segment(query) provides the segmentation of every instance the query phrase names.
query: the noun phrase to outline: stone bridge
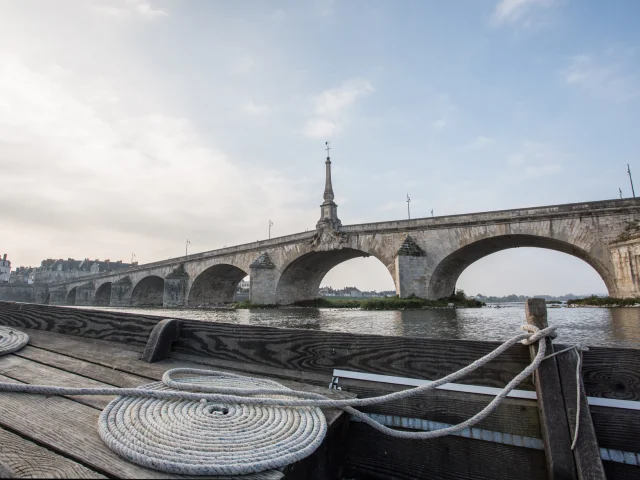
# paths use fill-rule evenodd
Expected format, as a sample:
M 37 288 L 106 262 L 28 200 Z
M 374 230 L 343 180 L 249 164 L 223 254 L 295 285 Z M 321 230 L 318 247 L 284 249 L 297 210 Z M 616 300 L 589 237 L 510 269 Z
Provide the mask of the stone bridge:
M 398 295 L 435 299 L 452 295 L 459 276 L 472 263 L 495 252 L 514 247 L 537 247 L 555 250 L 580 258 L 593 267 L 603 279 L 610 295 L 616 297 L 640 296 L 640 199 L 612 200 L 448 216 L 343 226 L 338 218 L 331 182 L 330 161 L 327 157 L 324 200 L 316 230 L 142 265 L 112 274 L 102 274 L 40 288 L 36 293 L 37 301 L 52 304 L 115 306 L 203 306 L 231 302 L 238 284 L 246 275 L 250 276 L 250 301 L 259 304 L 286 304 L 316 298 L 321 281 L 332 268 L 352 258 L 373 256 L 384 264 L 394 281 Z

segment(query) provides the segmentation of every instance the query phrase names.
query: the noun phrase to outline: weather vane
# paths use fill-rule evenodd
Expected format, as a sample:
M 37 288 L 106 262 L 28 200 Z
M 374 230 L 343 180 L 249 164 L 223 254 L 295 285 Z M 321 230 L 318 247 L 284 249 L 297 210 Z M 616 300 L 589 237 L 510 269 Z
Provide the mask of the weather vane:
M 328 141 L 325 142 L 327 154 L 327 158 L 329 158 L 329 152 L 331 148 L 329 145 L 330 145 L 330 142 Z

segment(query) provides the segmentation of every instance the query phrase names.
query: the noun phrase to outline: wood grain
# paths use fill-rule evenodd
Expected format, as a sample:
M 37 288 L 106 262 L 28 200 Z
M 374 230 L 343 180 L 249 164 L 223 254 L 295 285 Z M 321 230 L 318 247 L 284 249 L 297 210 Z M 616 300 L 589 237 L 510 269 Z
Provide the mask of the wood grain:
M 63 455 L 91 468 L 109 475 L 122 478 L 171 478 L 175 476 L 143 468 L 121 459 L 104 444 L 98 435 L 96 427 L 99 414 L 99 410 L 62 397 L 33 395 L 13 393 L 3 393 L 0 397 L 0 425 L 25 437 L 29 438 L 53 451 Z M 0 381 L 15 383 L 13 379 L 0 375 Z
M 14 352 L 14 356 L 30 360 L 51 366 L 64 371 L 72 373 L 108 384 L 120 387 L 136 387 L 145 383 L 149 383 L 150 379 L 93 363 L 88 362 L 54 352 L 30 346 L 26 346 L 18 352 Z
M 561 383 L 556 362 L 556 356 L 542 362 L 534 373 L 540 423 L 545 450 L 545 454 L 548 475 L 551 480 L 563 480 L 576 478 L 577 473 L 573 453 L 570 449 L 571 443 L 568 420 L 565 409 Z M 525 310 L 527 323 L 541 330 L 548 327 L 545 299 L 539 298 L 529 298 L 525 304 Z M 547 356 L 554 352 L 551 338 L 547 337 L 540 341 L 545 341 Z M 540 343 L 529 345 L 531 360 L 537 355 Z
M 476 414 L 492 400 L 492 396 L 470 394 L 440 390 L 435 391 L 398 401 L 367 407 L 359 408 L 365 412 L 424 419 L 451 424 L 456 424 L 466 420 Z M 479 428 L 529 437 L 541 438 L 536 400 L 530 400 L 506 398 L 498 408 L 492 414 L 476 425 Z M 343 379 L 339 383 L 344 391 L 356 393 L 359 398 L 364 398 L 383 395 L 406 389 L 402 386 Z
M 634 410 L 627 410 L 597 406 L 590 406 L 591 416 L 598 441 L 600 447 L 625 451 L 640 452 L 640 411 Z
M 589 347 L 589 351 L 583 353 L 583 363 L 582 370 L 585 389 L 589 396 L 639 401 L 640 397 L 640 349 L 619 348 Z M 569 345 L 556 345 L 556 350 L 562 349 Z
M 546 478 L 545 457 L 542 451 L 459 437 L 445 437 L 433 440 L 407 440 L 392 438 L 378 432 L 364 424 L 352 422 L 349 428 L 347 443 L 347 458 L 345 478 L 365 478 L 413 480 L 419 478 L 455 480 L 459 479 L 498 480 L 528 479 L 535 480 Z
M 72 479 L 93 478 L 108 478 L 67 458 L 52 452 L 17 435 L 0 428 L 0 462 L 15 478 L 68 478 Z
M 381 374 L 428 379 L 440 378 L 465 366 L 496 348 L 500 343 L 457 340 L 441 340 L 401 337 L 391 337 L 289 329 L 184 321 L 180 339 L 172 346 L 175 352 L 200 355 L 219 360 L 259 365 L 268 367 L 322 373 L 330 375 L 335 368 Z M 502 387 L 529 363 L 528 350 L 520 345 L 511 348 L 496 360 L 468 375 L 464 382 L 479 385 Z M 522 389 L 533 389 L 532 384 L 528 381 L 522 384 Z
M 83 377 L 45 365 L 12 355 L 0 356 L 0 374 L 23 383 L 46 385 L 72 387 L 107 387 L 112 386 L 94 380 L 89 378 Z M 68 398 L 85 405 L 101 410 L 115 397 L 111 396 L 69 396 Z
M 130 344 L 144 347 L 153 328 L 163 317 L 96 310 L 81 309 L 56 306 L 6 302 L 0 302 L 0 325 L 28 328 L 112 341 L 122 344 Z
M 40 350 L 42 345 L 47 346 L 49 354 L 67 357 L 67 367 L 84 371 L 94 379 L 106 374 L 105 369 L 111 369 L 115 377 L 111 383 L 118 386 L 137 386 L 153 380 L 160 380 L 165 371 L 172 368 L 207 368 L 201 364 L 179 360 L 169 359 L 150 364 L 140 360 L 137 352 L 107 348 L 114 346 L 106 342 L 101 342 L 100 348 L 96 348 L 96 340 L 67 336 L 60 334 L 30 330 L 25 330 L 30 336 L 31 344 L 35 350 Z M 352 398 L 354 395 L 347 392 L 331 391 L 327 388 L 283 379 L 277 379 L 283 385 L 296 390 L 310 391 L 327 395 L 333 398 Z M 328 408 L 323 410 L 329 424 L 341 416 L 343 411 Z M 261 378 L 269 377 L 259 372 L 252 372 L 240 371 L 224 367 L 223 371 Z M 116 377 L 118 372 L 132 376 L 121 378 Z M 71 365 L 73 360 L 85 365 L 75 366 Z M 98 369 L 92 372 L 92 365 Z
M 569 423 L 571 438 L 574 438 L 575 430 L 579 424 L 577 441 L 573 450 L 574 458 L 579 480 L 604 480 L 606 477 L 600 456 L 600 452 L 595 430 L 590 412 L 584 387 L 580 383 L 580 389 L 578 394 L 576 378 L 577 358 L 575 351 L 570 351 L 555 357 L 557 363 L 566 413 Z M 577 402 L 580 402 L 580 416 L 576 420 L 577 408 Z

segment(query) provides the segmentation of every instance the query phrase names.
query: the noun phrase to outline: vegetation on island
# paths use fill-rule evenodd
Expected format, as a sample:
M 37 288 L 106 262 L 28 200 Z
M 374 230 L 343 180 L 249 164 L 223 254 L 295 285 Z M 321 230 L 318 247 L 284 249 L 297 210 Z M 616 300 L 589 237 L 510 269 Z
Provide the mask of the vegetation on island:
M 520 295 L 512 294 L 500 297 L 496 296 L 487 296 L 479 294 L 474 297 L 486 303 L 524 303 L 529 298 L 543 298 L 548 302 L 561 302 L 580 298 L 580 296 L 569 293 L 570 294 L 555 296 L 546 294 L 542 295 Z
M 457 290 L 456 293 L 450 296 L 436 300 L 428 300 L 413 296 L 407 298 L 391 297 L 366 300 L 361 303 L 362 310 L 386 310 L 409 309 L 434 308 L 458 307 L 467 308 L 476 308 L 484 306 L 484 302 L 466 296 L 464 290 Z
M 632 297 L 624 298 L 602 297 L 594 296 L 590 296 L 584 298 L 568 300 L 567 303 L 570 306 L 588 306 L 611 307 L 626 307 L 640 304 L 640 298 L 634 298 Z
M 458 290 L 454 295 L 437 300 L 428 300 L 413 296 L 407 298 L 391 297 L 367 299 L 336 299 L 324 297 L 314 299 L 294 302 L 293 306 L 300 307 L 325 308 L 359 308 L 363 310 L 398 310 L 411 309 L 434 308 L 460 307 L 467 308 L 476 308 L 484 306 L 484 302 L 471 298 L 467 297 L 463 290 Z M 260 308 L 275 308 L 279 305 L 270 305 L 254 304 L 248 301 L 233 303 L 233 308 L 241 309 Z
M 259 309 L 272 308 L 277 308 L 280 306 L 276 304 L 259 304 L 253 303 L 249 301 L 242 301 L 240 302 L 236 302 L 231 305 L 233 309 L 256 309 L 261 308 Z

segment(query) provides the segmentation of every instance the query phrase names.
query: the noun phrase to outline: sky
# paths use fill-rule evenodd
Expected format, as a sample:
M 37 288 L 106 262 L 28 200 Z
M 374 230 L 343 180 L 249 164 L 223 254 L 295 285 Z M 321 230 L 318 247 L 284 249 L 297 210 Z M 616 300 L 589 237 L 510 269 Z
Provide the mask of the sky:
M 36 266 L 45 258 L 90 258 L 150 262 L 183 255 L 187 238 L 191 253 L 265 239 L 272 219 L 272 237 L 315 229 L 324 186 L 324 141 L 332 141 L 333 186 L 343 225 L 406 218 L 406 194 L 410 194 L 412 217 L 454 214 L 607 199 L 631 195 L 625 165 L 640 174 L 640 29 L 640 1 L 517 0 L 395 1 L 349 0 L 210 2 L 167 0 L 1 0 L 0 29 L 0 247 L 14 265 Z M 574 257 L 540 249 L 513 249 L 486 257 L 466 269 L 457 285 L 468 292 L 488 295 L 605 292 L 604 284 L 592 268 Z M 330 271 L 322 283 L 336 287 L 355 285 L 363 289 L 392 289 L 392 278 L 379 261 L 371 258 L 347 262 Z

